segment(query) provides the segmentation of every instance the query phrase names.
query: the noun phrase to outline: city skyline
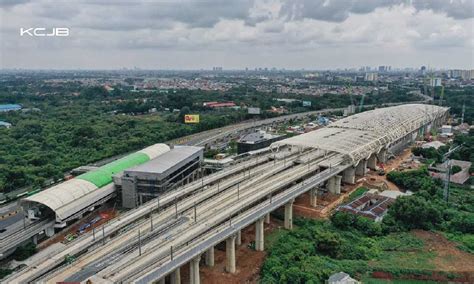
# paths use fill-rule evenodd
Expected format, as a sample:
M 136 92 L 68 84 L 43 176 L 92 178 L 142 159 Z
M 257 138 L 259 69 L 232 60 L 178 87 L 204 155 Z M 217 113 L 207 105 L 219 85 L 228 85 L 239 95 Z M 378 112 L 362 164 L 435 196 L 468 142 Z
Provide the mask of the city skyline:
M 110 69 L 135 68 L 154 70 L 189 70 L 210 69 L 214 66 L 221 66 L 226 70 L 262 67 L 295 70 L 303 69 L 312 70 L 339 69 L 386 65 L 396 68 L 418 68 L 423 65 L 438 69 L 474 69 L 473 2 L 461 0 L 445 1 L 398 1 L 394 0 L 374 1 L 236 1 L 232 2 L 214 1 L 121 1 L 110 4 L 106 1 L 83 0 L 74 2 L 10 0 L 0 3 L 1 68 L 46 69 Z M 42 37 L 20 36 L 20 28 L 44 27 L 48 30 L 57 27 L 67 27 L 70 31 L 69 37 Z

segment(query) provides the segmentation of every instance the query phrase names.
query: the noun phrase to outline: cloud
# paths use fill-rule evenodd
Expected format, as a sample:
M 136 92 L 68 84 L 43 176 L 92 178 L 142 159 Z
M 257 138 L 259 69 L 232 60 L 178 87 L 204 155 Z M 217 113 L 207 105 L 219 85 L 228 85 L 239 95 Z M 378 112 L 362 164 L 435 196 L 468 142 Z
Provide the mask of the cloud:
M 413 0 L 413 6 L 418 10 L 431 10 L 437 13 L 445 13 L 446 15 L 455 19 L 466 19 L 474 17 L 474 1 L 470 0 Z
M 434 54 L 452 54 L 449 60 L 440 55 L 435 58 L 439 64 L 456 64 L 473 65 L 466 57 L 472 58 L 473 30 L 472 1 L 416 0 L 246 0 L 239 1 L 213 0 L 152 1 L 144 0 L 105 1 L 79 0 L 73 4 L 65 1 L 45 0 L 15 2 L 7 0 L 11 4 L 0 9 L 1 66 L 29 66 L 47 64 L 91 66 L 95 65 L 114 66 L 151 66 L 155 59 L 170 65 L 185 66 L 240 64 L 251 65 L 260 62 L 271 65 L 292 66 L 305 65 L 309 66 L 347 64 L 369 64 L 378 60 L 382 64 L 396 63 L 410 65 L 423 60 L 428 60 Z M 49 27 L 68 27 L 72 30 L 70 38 L 19 38 L 19 27 Z
M 6 8 L 4 9 L 10 8 L 16 5 L 19 5 L 27 3 L 31 1 L 32 0 L 3 0 L 1 1 L 0 2 L 0 8 Z

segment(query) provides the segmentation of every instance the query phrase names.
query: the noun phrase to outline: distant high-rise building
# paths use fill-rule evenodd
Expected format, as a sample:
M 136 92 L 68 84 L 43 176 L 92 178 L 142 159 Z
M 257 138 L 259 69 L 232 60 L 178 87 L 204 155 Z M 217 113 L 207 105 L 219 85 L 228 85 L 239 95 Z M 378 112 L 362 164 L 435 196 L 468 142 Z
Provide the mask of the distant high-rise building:
M 431 78 L 430 81 L 430 86 L 433 87 L 438 87 L 442 85 L 442 81 L 441 78 Z
M 378 74 L 373 72 L 369 73 L 366 73 L 365 76 L 365 81 L 377 81 L 378 79 Z
M 466 80 L 473 80 L 474 78 L 474 69 L 468 70 L 461 70 L 455 69 L 457 70 L 449 70 L 448 73 L 448 77 L 453 78 L 461 79 Z

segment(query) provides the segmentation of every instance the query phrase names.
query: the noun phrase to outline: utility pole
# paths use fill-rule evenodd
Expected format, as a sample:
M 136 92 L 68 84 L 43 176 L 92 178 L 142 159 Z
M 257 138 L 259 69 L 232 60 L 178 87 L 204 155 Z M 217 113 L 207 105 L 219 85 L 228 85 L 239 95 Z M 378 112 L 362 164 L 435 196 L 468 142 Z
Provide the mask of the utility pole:
M 450 188 L 451 165 L 451 161 L 449 157 L 451 154 L 460 149 L 461 149 L 462 145 L 462 144 L 451 149 L 446 153 L 443 156 L 443 162 L 445 162 L 447 167 L 446 172 L 445 179 L 444 183 L 443 196 L 446 202 L 449 202 Z

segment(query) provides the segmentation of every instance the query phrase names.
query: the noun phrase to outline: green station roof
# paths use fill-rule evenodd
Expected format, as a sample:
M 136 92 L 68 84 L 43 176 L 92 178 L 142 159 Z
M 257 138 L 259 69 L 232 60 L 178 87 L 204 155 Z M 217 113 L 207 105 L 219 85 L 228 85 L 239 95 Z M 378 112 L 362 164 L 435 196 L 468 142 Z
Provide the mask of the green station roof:
M 150 160 L 149 155 L 142 153 L 134 153 L 122 158 L 91 171 L 78 176 L 76 178 L 88 181 L 94 184 L 99 188 L 104 186 L 112 182 L 112 176 L 128 168 L 142 164 Z

